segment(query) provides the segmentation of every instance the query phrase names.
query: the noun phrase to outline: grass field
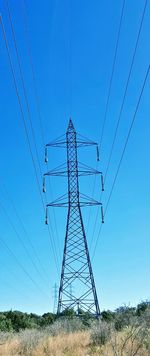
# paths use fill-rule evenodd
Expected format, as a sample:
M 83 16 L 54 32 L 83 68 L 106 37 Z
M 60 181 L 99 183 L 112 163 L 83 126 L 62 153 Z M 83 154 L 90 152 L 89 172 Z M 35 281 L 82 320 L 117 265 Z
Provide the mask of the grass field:
M 136 329 L 128 328 L 126 330 L 119 332 L 114 332 L 112 331 L 108 341 L 100 339 L 95 341 L 95 335 L 93 340 L 92 337 L 93 330 L 68 333 L 62 333 L 56 336 L 50 336 L 47 331 L 26 330 L 17 334 L 12 334 L 5 335 L 4 340 L 1 334 L 0 353 L 1 356 L 21 355 L 30 356 L 41 356 L 45 355 L 54 356 L 59 356 L 63 355 L 70 356 L 95 355 L 114 356 L 150 356 L 150 350 L 146 349 L 143 340 L 140 336 L 140 330 Z
M 0 356 L 11 356 L 15 355 L 34 356 L 82 356 L 102 355 L 105 356 L 150 356 L 150 301 L 142 302 L 136 307 L 131 307 L 123 306 L 119 308 L 114 312 L 108 311 L 102 311 L 100 320 L 93 318 L 88 314 L 84 314 L 79 317 L 73 314 L 70 310 L 68 315 L 63 315 L 58 317 L 49 313 L 42 316 L 43 317 L 33 314 L 22 313 L 15 311 L 1 312 L 0 325 Z

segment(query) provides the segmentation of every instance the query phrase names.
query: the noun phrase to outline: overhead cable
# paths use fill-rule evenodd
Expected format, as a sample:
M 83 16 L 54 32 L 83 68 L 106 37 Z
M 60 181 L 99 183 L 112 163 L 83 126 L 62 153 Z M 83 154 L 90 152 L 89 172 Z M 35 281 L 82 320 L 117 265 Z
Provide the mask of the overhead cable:
M 139 96 L 134 113 L 132 119 L 124 145 L 119 162 L 117 168 L 116 174 L 115 174 L 113 182 L 108 198 L 104 211 L 104 216 L 105 216 L 108 210 L 108 207 L 113 193 L 114 189 L 118 176 L 121 166 L 125 153 L 129 140 L 137 115 L 138 111 L 140 105 L 144 90 L 146 85 L 150 70 L 150 66 L 149 66 L 146 73 Z M 102 224 L 101 224 L 98 235 L 96 240 L 94 249 L 92 257 L 92 260 L 94 257 L 101 232 L 102 228 Z
M 15 90 L 19 105 L 21 116 L 22 122 L 23 120 L 23 124 L 25 131 L 26 137 L 29 148 L 29 150 L 31 157 L 34 169 L 36 180 L 42 203 L 42 205 L 45 212 L 45 205 L 44 203 L 40 185 L 37 171 L 36 164 L 34 158 L 30 141 L 28 133 L 28 131 L 25 118 L 23 109 L 20 96 L 19 93 L 17 84 L 14 70 L 11 58 L 9 47 L 5 30 L 2 19 L 1 15 L 0 17 L 0 22 L 4 39 L 5 44 L 9 61 L 11 71 L 13 79 Z M 51 245 L 57 270 L 58 274 L 59 272 L 58 263 L 53 240 L 52 239 L 50 234 L 50 241 Z

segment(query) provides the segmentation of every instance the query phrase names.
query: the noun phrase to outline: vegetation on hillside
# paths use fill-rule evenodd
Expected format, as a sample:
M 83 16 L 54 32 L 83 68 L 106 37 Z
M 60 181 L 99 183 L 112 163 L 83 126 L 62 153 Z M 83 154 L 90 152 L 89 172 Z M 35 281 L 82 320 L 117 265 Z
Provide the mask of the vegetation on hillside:
M 150 356 L 150 302 L 146 301 L 139 304 L 136 308 L 124 306 L 119 308 L 115 312 L 107 311 L 103 311 L 99 320 L 94 319 L 88 313 L 80 313 L 83 315 L 79 318 L 71 309 L 59 317 L 51 313 L 47 313 L 42 316 L 31 314 L 23 313 L 16 311 L 0 312 L 0 355 L 24 355 L 28 356 L 41 355 L 57 355 L 76 356 L 85 355 L 124 356 Z
M 29 314 L 18 311 L 14 311 L 10 310 L 5 312 L 0 312 L 0 331 L 8 332 L 13 331 L 17 332 L 21 330 L 27 329 L 31 329 L 40 328 L 46 327 L 52 324 L 57 320 L 61 318 L 67 318 L 71 319 L 76 317 L 76 313 L 72 310 L 68 310 L 62 314 L 58 317 L 56 314 L 50 313 L 46 313 L 41 316 L 31 313 Z M 101 313 L 101 321 L 104 321 L 108 323 L 112 323 L 115 325 L 115 329 L 119 331 L 124 327 L 130 325 L 131 319 L 135 318 L 140 319 L 150 313 L 150 303 L 148 300 L 137 305 L 137 307 L 133 307 L 123 306 L 117 309 L 113 312 L 108 310 Z M 90 325 L 93 319 L 88 313 L 84 313 L 83 314 L 81 310 L 81 318 L 83 326 L 85 327 Z

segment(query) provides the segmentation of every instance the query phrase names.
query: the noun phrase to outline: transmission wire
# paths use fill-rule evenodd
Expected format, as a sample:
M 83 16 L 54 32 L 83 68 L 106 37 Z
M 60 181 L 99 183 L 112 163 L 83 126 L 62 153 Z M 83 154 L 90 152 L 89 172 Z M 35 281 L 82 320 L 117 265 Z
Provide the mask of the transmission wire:
M 132 128 L 133 130 L 134 123 L 136 119 L 136 115 L 137 115 L 140 104 L 143 94 L 147 81 L 149 74 L 150 70 L 150 66 L 149 66 L 146 73 L 142 87 L 134 113 L 129 129 L 125 142 L 120 159 L 118 165 L 117 169 L 113 182 L 105 208 L 104 215 L 105 216 L 108 210 L 108 207 L 112 196 L 117 179 L 120 169 L 125 153 L 127 146 L 131 134 Z M 104 224 L 101 224 L 100 228 L 96 241 L 94 251 L 92 257 L 93 260 L 95 254 L 99 238 L 102 229 L 102 225 Z
M 36 265 L 29 252 L 23 240 L 17 230 L 12 221 L 5 208 L 0 201 L 0 207 L 7 219 L 9 223 L 9 224 L 14 232 L 15 232 L 15 234 L 18 240 L 22 246 L 25 252 L 32 264 L 37 273 L 42 279 L 43 281 L 43 278 L 40 271 Z
M 114 52 L 112 67 L 111 74 L 109 82 L 107 97 L 104 115 L 101 134 L 100 140 L 100 144 L 99 145 L 101 150 L 101 147 L 106 123 L 109 105 L 111 93 L 112 86 L 114 75 L 116 63 L 117 56 L 118 52 L 120 37 L 122 24 L 123 20 L 125 5 L 125 0 L 123 0 L 122 5 L 120 17 L 118 30 L 117 33 L 116 42 Z M 90 243 L 90 245 L 89 249 L 91 249 L 92 244 L 93 240 L 93 235 L 94 237 L 97 222 L 99 210 L 99 207 L 97 210 L 96 217 L 96 221 L 94 225 L 94 229 Z M 96 178 L 95 176 L 93 191 L 92 199 L 93 198 L 95 190 Z M 88 224 L 87 231 L 89 230 L 89 226 L 91 215 L 89 211 Z M 98 166 L 98 162 L 97 161 L 96 169 L 97 171 Z M 100 196 L 100 200 L 101 202 L 102 193 Z
M 35 134 L 32 122 L 31 115 L 30 107 L 28 99 L 27 91 L 26 90 L 24 78 L 22 69 L 22 65 L 21 62 L 18 48 L 17 43 L 14 27 L 11 14 L 8 0 L 5 0 L 6 5 L 8 13 L 9 19 L 10 24 L 13 38 L 16 54 L 18 63 L 21 80 L 22 84 L 23 90 L 24 95 L 27 109 L 29 121 L 31 129 L 35 151 L 38 164 L 41 177 L 41 181 L 42 179 L 42 171 L 39 156 L 37 147 Z M 50 224 L 52 232 L 52 237 L 54 234 L 52 226 L 51 221 L 50 219 Z M 46 195 L 44 197 L 45 200 L 47 200 Z M 56 246 L 55 246 L 55 250 L 56 250 Z M 55 245 L 55 242 L 54 244 Z
M 16 294 L 20 294 L 21 297 L 25 297 L 27 299 L 32 298 L 28 295 L 25 295 L 25 294 L 15 287 L 14 288 L 14 283 L 13 285 L 13 289 L 18 293 Z M 7 286 L 12 289 L 12 286 L 10 287 L 9 283 L 6 282 L 6 276 L 4 276 L 4 280 L 2 279 L 1 279 L 2 281 L 1 286 L 4 282 L 6 285 Z M 15 280 L 15 282 L 18 277 L 11 268 L 11 276 L 14 276 Z M 10 270 L 7 264 L 5 266 L 3 263 L 3 267 L 5 267 L 8 271 L 10 275 Z M 0 243 L 2 247 L 4 247 L 1 241 L 0 239 Z M 0 278 L 2 277 L 0 274 Z
M 125 5 L 125 0 L 123 0 L 119 25 L 117 36 L 113 61 L 112 69 L 109 83 L 108 92 L 106 104 L 104 116 L 103 120 L 102 129 L 100 140 L 100 150 L 101 148 L 102 143 L 104 132 L 104 131 L 106 123 L 108 110 L 110 98 L 112 85 L 114 74 L 116 62 L 117 55 L 119 44 L 121 30 L 123 18 Z
M 26 9 L 26 5 L 25 0 L 23 0 L 25 12 L 24 21 L 26 36 L 26 40 L 28 54 L 29 60 L 32 76 L 33 85 L 34 91 L 34 95 L 35 99 L 36 107 L 37 112 L 40 126 L 40 131 L 43 145 L 45 148 L 45 142 L 46 144 L 44 130 L 43 125 L 43 121 L 41 113 L 40 105 L 39 94 L 37 88 L 37 84 L 35 72 L 32 55 L 31 51 L 31 47 L 29 37 L 29 33 L 27 23 L 28 22 L 27 18 Z M 61 255 L 60 250 L 60 240 L 59 236 L 58 231 L 56 216 L 55 211 L 53 206 L 52 208 L 54 219 L 55 229 L 58 242 L 59 251 L 59 255 Z M 52 185 L 51 184 L 50 177 L 48 177 L 48 178 L 50 193 L 53 201 Z M 49 171 L 48 162 L 47 164 L 48 169 Z M 51 225 L 52 225 L 50 220 L 49 218 L 50 224 Z
M 104 184 L 105 184 L 110 164 L 113 151 L 116 139 L 121 117 L 123 110 L 126 97 L 129 84 L 131 76 L 134 63 L 137 50 L 141 32 L 145 15 L 147 4 L 148 0 L 146 0 L 144 6 L 141 19 L 139 28 L 136 41 L 130 66 L 126 84 L 121 106 L 116 127 L 112 145 L 111 148 L 110 154 L 109 156 L 105 174 L 104 177 Z M 94 233 L 95 233 L 98 216 L 98 213 L 97 213 L 94 226 L 94 231 L 93 236 L 94 238 Z M 93 237 L 91 243 L 92 245 L 93 239 Z M 101 201 L 101 196 L 100 199 Z
M 45 281 L 48 281 L 49 279 L 49 277 L 46 271 L 41 263 L 41 262 L 34 246 L 30 238 L 28 233 L 22 220 L 21 217 L 20 217 L 13 200 L 12 199 L 9 194 L 4 184 L 3 185 L 3 189 L 12 206 L 14 212 L 20 224 L 21 225 L 25 235 L 31 247 L 35 257 L 43 271 L 43 274 L 45 278 Z M 39 269 L 38 271 L 39 275 L 41 273 Z
M 0 236 L 0 240 L 3 245 L 6 249 L 7 250 L 8 250 L 11 255 L 12 255 L 16 262 L 26 275 L 31 281 L 38 290 L 43 294 L 44 294 L 44 298 L 45 296 L 47 300 L 47 296 L 49 299 L 49 296 L 45 295 L 45 293 L 43 291 L 32 277 L 24 267 L 18 259 L 14 253 L 7 244 L 4 239 Z
M 28 144 L 31 157 L 35 173 L 35 175 L 42 203 L 42 205 L 45 212 L 45 207 L 39 181 L 37 171 L 35 162 L 31 146 L 27 127 L 23 110 L 21 102 L 21 100 L 18 89 L 16 79 L 14 70 L 11 58 L 9 47 L 5 30 L 2 19 L 1 15 L 0 17 L 0 22 L 4 39 L 5 44 L 8 56 L 10 67 L 13 79 L 15 90 L 19 105 L 21 116 L 23 123 L 25 131 L 27 142 Z M 50 236 L 50 240 L 53 253 L 55 261 L 56 267 L 58 273 L 59 275 L 59 270 L 58 265 L 57 258 L 55 255 L 55 251 L 53 243 L 53 241 Z M 48 231 L 50 231 L 49 229 Z
M 130 67 L 128 75 L 127 80 L 123 97 L 122 103 L 120 109 L 118 118 L 115 130 L 113 139 L 109 156 L 107 165 L 105 174 L 104 181 L 106 181 L 106 179 L 108 172 L 112 156 L 114 148 L 117 135 L 118 130 L 122 115 L 123 110 L 126 97 L 129 84 L 131 76 L 134 63 L 137 50 L 139 41 L 142 28 L 145 15 L 147 4 L 148 1 L 146 0 L 145 3 L 142 14 L 142 17 L 140 22 L 140 26 L 139 28 L 137 37 L 132 58 Z

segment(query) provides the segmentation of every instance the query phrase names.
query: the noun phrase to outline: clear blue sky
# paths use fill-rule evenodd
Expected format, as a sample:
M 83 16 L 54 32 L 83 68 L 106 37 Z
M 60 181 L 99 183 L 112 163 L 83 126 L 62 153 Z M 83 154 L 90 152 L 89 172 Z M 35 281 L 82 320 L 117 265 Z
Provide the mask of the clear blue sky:
M 46 170 L 44 162 L 44 149 L 41 138 L 41 132 L 35 103 L 33 82 L 27 47 L 28 43 L 25 28 L 26 14 L 28 21 L 29 35 L 45 138 L 46 143 L 65 132 L 70 115 L 77 131 L 99 143 L 106 104 L 109 83 L 122 4 L 122 0 L 110 1 L 49 0 L 42 1 L 26 0 L 26 11 L 22 1 L 9 0 L 21 60 L 40 160 L 43 174 Z M 53 309 L 53 286 L 60 283 L 49 241 L 49 237 L 44 222 L 44 214 L 23 126 L 3 38 L 0 32 L 0 143 L 0 160 L 1 164 L 0 185 L 0 238 L 4 239 L 22 265 L 38 285 L 39 290 L 18 265 L 13 257 L 0 242 L 0 283 L 1 287 L 0 310 L 16 309 L 30 312 L 43 313 Z M 150 106 L 149 101 L 150 89 L 150 79 L 149 77 L 143 96 L 136 120 L 119 174 L 93 261 L 93 269 L 101 309 L 113 309 L 125 303 L 133 305 L 150 297 L 149 277 L 150 273 L 150 220 L 149 216 L 150 210 L 149 200 L 150 192 L 149 140 L 150 134 Z M 100 155 L 99 169 L 105 172 L 107 162 L 131 61 L 145 0 L 135 1 L 126 0 L 117 58 L 112 87 L 106 124 Z M 103 197 L 104 207 L 107 200 L 130 123 L 149 62 L 150 54 L 149 30 L 150 16 L 150 5 L 148 0 L 146 12 L 117 138 Z M 29 123 L 19 73 L 5 1 L 0 0 L 0 8 L 9 44 L 26 121 L 29 128 Z M 58 236 L 62 255 L 67 211 L 55 210 L 58 234 L 57 235 L 53 210 L 51 214 L 52 234 L 58 248 Z M 87 209 L 83 212 L 86 230 L 90 212 L 90 219 L 87 237 L 89 245 L 92 237 L 95 242 L 98 235 L 100 224 L 100 215 L 93 235 L 97 208 Z M 51 180 L 52 196 L 48 191 L 49 201 L 67 191 L 67 181 L 56 178 Z M 49 169 L 65 161 L 65 151 L 51 149 L 49 153 Z M 79 152 L 80 160 L 96 168 L 96 156 L 94 148 L 85 149 Z M 92 196 L 94 177 L 81 180 L 81 192 Z M 37 261 L 10 200 L 10 196 L 41 262 Z M 97 177 L 94 198 L 100 198 L 100 183 Z M 18 240 L 16 232 L 23 241 L 30 254 L 30 259 L 26 254 L 24 249 Z M 42 279 L 31 262 L 31 258 L 42 273 Z M 33 151 L 35 155 L 30 127 L 29 134 Z M 92 256 L 94 242 L 89 252 Z M 11 220 L 11 226 L 7 217 Z

